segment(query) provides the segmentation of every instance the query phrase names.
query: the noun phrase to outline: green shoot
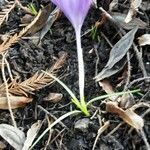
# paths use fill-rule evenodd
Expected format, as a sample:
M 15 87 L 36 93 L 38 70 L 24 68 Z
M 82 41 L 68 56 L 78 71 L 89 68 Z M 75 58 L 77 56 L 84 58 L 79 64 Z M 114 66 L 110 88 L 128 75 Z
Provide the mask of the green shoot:
M 88 102 L 87 101 L 87 106 L 88 106 L 94 102 L 100 100 L 110 97 L 115 96 L 120 96 L 125 94 L 136 93 L 140 91 L 139 89 L 136 90 L 124 92 L 120 92 L 109 94 L 104 95 L 96 97 L 92 99 Z
M 102 96 L 96 97 L 92 99 L 87 103 L 83 103 L 83 104 L 79 101 L 71 90 L 59 79 L 51 74 L 48 73 L 44 71 L 41 72 L 43 72 L 52 78 L 60 84 L 68 93 L 72 98 L 72 102 L 81 110 L 75 110 L 67 113 L 60 117 L 49 126 L 38 138 L 33 144 L 30 148 L 29 150 L 33 149 L 33 148 L 44 136 L 48 131 L 52 129 L 52 127 L 53 127 L 61 121 L 68 117 L 72 115 L 81 113 L 81 112 L 85 114 L 87 116 L 89 116 L 89 114 L 87 110 L 87 107 L 93 103 L 93 102 L 104 99 L 105 98 L 107 98 L 113 96 L 120 96 L 124 94 L 131 93 L 139 92 L 141 90 L 136 90 L 124 92 L 120 92 L 111 94 L 104 95 Z
M 48 73 L 44 71 L 41 71 L 48 75 L 60 84 L 68 93 L 71 97 L 73 99 L 71 99 L 74 104 L 87 116 L 89 116 L 89 112 L 87 110 L 86 104 L 84 100 L 84 99 L 80 101 L 82 102 L 80 102 L 72 91 L 60 80 L 56 77 L 51 74 Z
M 36 9 L 36 8 L 33 3 L 28 4 L 27 6 L 30 10 L 35 17 L 38 13 Z
M 113 96 L 120 96 L 124 94 L 135 93 L 139 92 L 141 90 L 136 90 L 124 92 L 120 92 L 111 94 L 108 94 L 96 97 L 90 100 L 88 100 L 90 101 L 86 103 L 84 99 L 82 99 L 79 101 L 73 92 L 59 79 L 51 74 L 48 73 L 44 71 L 41 72 L 43 72 L 52 78 L 60 84 L 68 93 L 71 97 L 71 99 L 72 103 L 73 103 L 75 104 L 77 108 L 79 108 L 84 115 L 89 116 L 89 113 L 87 107 L 92 103 L 96 101 L 100 100 Z
M 92 40 L 95 40 L 97 36 L 98 39 L 97 34 L 97 27 L 96 26 L 92 26 L 91 32 L 90 36 L 91 34 Z

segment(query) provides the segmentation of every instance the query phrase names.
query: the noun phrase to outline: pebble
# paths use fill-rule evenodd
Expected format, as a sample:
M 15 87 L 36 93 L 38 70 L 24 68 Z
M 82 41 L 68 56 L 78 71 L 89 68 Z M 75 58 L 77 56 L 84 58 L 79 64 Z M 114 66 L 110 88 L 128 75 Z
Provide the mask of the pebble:
M 78 120 L 75 124 L 74 129 L 79 131 L 86 132 L 88 128 L 90 120 L 89 118 L 85 118 Z

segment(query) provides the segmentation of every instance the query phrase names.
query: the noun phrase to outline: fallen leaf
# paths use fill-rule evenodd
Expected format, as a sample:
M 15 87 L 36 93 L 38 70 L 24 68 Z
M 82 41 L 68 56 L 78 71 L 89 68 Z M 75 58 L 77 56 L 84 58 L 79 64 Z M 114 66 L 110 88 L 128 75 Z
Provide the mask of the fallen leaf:
M 138 38 L 139 42 L 138 40 L 140 46 L 150 45 L 150 34 L 145 34 L 139 37 Z
M 50 29 L 53 24 L 56 20 L 58 16 L 59 12 L 59 9 L 57 8 L 55 8 L 51 13 L 48 18 L 43 28 L 40 33 L 40 37 L 39 37 L 41 41 L 45 35 Z
M 144 125 L 144 121 L 142 117 L 138 115 L 133 111 L 131 110 L 133 109 L 129 109 L 125 110 L 123 115 L 121 116 L 120 117 L 127 123 L 136 129 L 142 129 L 142 128 Z
M 24 132 L 23 132 L 17 128 L 13 126 L 6 124 L 0 124 L 0 136 L 4 139 L 13 147 L 14 147 L 14 149 L 18 150 L 22 150 L 23 145 L 25 141 L 25 136 Z
M 138 10 L 138 9 L 140 6 L 142 2 L 142 0 L 131 0 L 131 3 L 130 8 L 126 17 L 124 21 L 126 23 L 130 22 L 131 21 L 133 17 L 136 13 Z
M 114 92 L 113 88 L 109 81 L 105 79 L 100 81 L 99 80 L 99 84 L 102 88 L 107 94 L 113 94 Z M 116 100 L 117 96 L 110 96 L 109 99 L 113 101 Z
M 21 107 L 23 107 L 28 103 L 32 101 L 32 98 L 25 97 L 21 96 L 11 96 L 13 95 L 9 96 L 10 103 L 11 105 L 11 109 L 15 109 Z M 6 110 L 9 109 L 8 105 L 8 101 L 6 96 L 4 96 L 2 97 L 1 95 L 0 100 L 0 109 Z
M 115 92 L 114 91 L 113 88 L 108 80 L 101 80 L 103 81 L 99 81 L 99 84 L 107 94 L 111 94 Z
M 27 32 L 26 35 L 33 35 L 34 34 L 41 29 L 42 29 L 46 22 L 50 14 L 51 7 L 49 3 L 48 5 L 41 9 L 36 17 L 36 20 L 35 20 L 33 25 L 31 27 Z
M 137 27 L 135 28 L 130 31 L 125 35 L 115 44 L 110 53 L 109 59 L 106 65 L 102 71 L 95 77 L 96 81 L 99 81 L 105 78 L 109 77 L 114 74 L 118 72 L 119 68 L 118 70 L 117 63 L 122 64 L 123 65 L 119 67 L 121 68 L 125 65 L 125 61 L 123 61 L 123 57 L 124 57 L 131 46 L 133 42 L 135 34 L 138 29 L 138 27 Z
M 133 18 L 130 22 L 126 23 L 124 21 L 126 17 L 126 15 L 121 13 L 120 13 L 115 12 L 111 13 L 111 16 L 118 22 L 120 26 L 127 30 L 130 30 L 136 27 L 137 25 L 139 28 L 140 29 L 144 29 L 148 27 L 147 23 L 138 18 Z
M 27 138 L 26 139 L 23 147 L 22 150 L 28 150 L 29 148 L 32 144 L 40 129 L 42 125 L 41 121 L 37 121 L 39 122 L 34 123 L 28 131 L 27 134 Z
M 142 129 L 143 125 L 144 127 L 144 122 L 141 116 L 137 115 L 132 109 L 123 110 L 122 108 L 118 107 L 118 102 L 112 102 L 110 101 L 106 103 L 106 111 L 111 113 L 115 113 L 116 114 L 121 118 L 128 124 L 138 130 L 141 129 Z
M 49 95 L 42 100 L 47 101 L 55 103 L 59 102 L 62 98 L 64 96 L 60 93 L 49 93 Z

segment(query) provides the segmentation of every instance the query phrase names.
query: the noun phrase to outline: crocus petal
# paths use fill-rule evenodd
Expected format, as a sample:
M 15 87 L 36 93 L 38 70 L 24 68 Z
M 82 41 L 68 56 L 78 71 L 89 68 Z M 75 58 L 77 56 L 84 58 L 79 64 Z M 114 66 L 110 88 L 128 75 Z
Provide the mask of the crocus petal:
M 54 4 L 58 6 L 60 9 L 70 21 L 76 30 L 76 28 L 81 28 L 85 18 L 87 14 L 89 9 L 92 2 L 92 0 L 51 0 Z

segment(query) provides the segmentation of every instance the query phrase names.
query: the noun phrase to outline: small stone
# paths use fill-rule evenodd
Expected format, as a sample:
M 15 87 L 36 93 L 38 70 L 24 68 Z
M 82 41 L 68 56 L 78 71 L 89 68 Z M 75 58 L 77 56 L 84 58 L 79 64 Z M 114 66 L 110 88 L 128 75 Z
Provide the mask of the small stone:
M 89 125 L 90 120 L 88 118 L 84 118 L 79 120 L 75 123 L 75 124 L 74 128 L 79 131 L 86 132 Z

